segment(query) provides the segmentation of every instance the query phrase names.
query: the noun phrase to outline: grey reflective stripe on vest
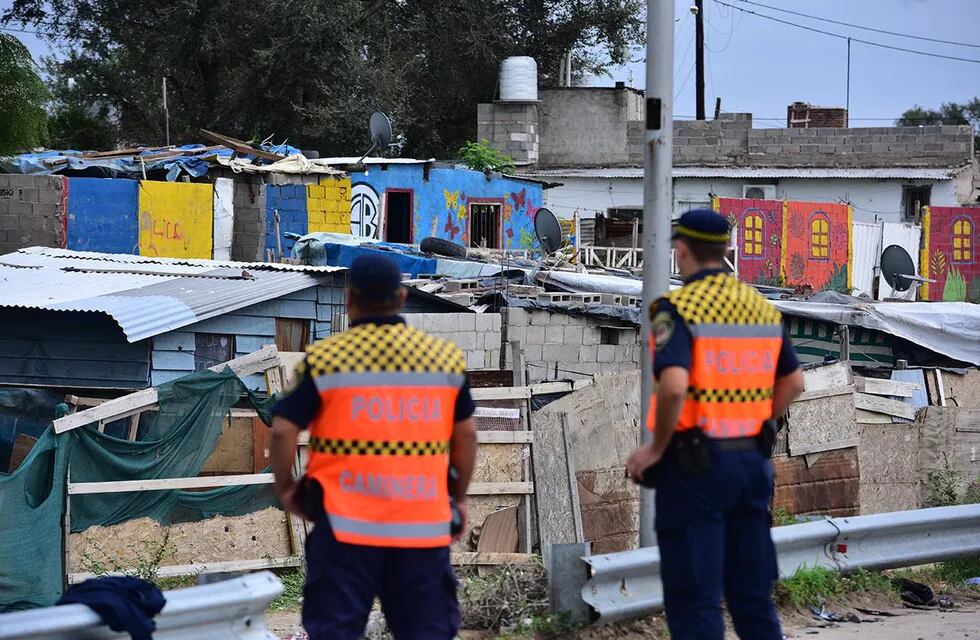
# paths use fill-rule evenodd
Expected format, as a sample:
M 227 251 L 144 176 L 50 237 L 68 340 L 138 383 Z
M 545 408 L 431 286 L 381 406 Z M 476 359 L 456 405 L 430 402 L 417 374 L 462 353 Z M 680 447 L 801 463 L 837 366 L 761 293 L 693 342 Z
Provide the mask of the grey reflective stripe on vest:
M 742 338 L 757 338 L 780 337 L 783 333 L 783 328 L 781 324 L 754 325 L 727 323 L 692 324 L 689 325 L 693 337 L 719 337 Z
M 332 528 L 336 532 L 378 537 L 409 539 L 425 539 L 450 535 L 450 522 L 434 523 L 380 523 L 363 521 L 333 514 L 327 514 Z
M 458 389 L 462 387 L 464 380 L 464 375 L 444 372 L 340 372 L 320 375 L 315 380 L 316 387 L 320 391 L 334 389 L 378 386 L 401 387 L 448 387 Z

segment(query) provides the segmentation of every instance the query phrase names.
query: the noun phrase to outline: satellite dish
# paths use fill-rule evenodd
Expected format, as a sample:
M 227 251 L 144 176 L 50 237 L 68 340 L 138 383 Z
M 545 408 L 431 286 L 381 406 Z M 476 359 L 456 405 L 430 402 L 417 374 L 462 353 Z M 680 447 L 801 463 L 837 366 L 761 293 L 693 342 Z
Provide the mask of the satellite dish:
M 880 261 L 881 273 L 887 283 L 894 291 L 903 292 L 909 290 L 914 281 L 924 280 L 917 277 L 914 263 L 908 252 L 902 247 L 898 245 L 890 245 L 883 251 Z
M 375 147 L 386 148 L 391 144 L 393 135 L 391 122 L 387 115 L 380 111 L 374 113 L 370 116 L 369 125 L 370 137 Z
M 391 145 L 393 136 L 391 122 L 387 115 L 381 112 L 375 112 L 370 116 L 369 123 L 369 133 L 372 145 L 362 156 L 358 161 L 359 165 L 369 155 L 377 149 L 386 149 Z
M 562 233 L 561 226 L 556 216 L 549 209 L 541 208 L 536 213 L 534 222 L 535 232 L 538 240 L 545 254 L 551 254 L 557 251 L 561 247 L 562 241 Z

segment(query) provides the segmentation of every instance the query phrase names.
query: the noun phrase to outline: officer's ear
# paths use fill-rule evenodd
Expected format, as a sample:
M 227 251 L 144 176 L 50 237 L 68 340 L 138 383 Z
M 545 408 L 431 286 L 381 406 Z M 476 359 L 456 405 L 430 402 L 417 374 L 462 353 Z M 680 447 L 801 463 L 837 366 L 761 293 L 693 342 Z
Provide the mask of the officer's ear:
M 396 296 L 397 301 L 398 305 L 398 309 L 403 308 L 407 300 L 408 293 L 408 289 L 402 285 L 397 291 Z

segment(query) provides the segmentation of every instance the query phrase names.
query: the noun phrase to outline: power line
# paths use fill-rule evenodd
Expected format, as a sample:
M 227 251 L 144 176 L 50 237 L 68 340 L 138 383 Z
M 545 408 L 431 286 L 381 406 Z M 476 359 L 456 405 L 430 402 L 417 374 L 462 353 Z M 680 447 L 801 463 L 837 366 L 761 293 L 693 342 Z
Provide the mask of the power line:
M 849 40 L 871 46 L 931 57 L 950 60 L 980 64 L 980 60 L 957 57 L 894 46 L 847 36 L 799 24 L 733 5 L 719 0 L 714 0 L 715 3 L 735 9 L 739 11 L 767 19 L 775 22 L 844 40 Z
M 932 42 L 974 48 L 980 48 L 980 44 L 965 43 L 903 33 L 859 25 L 817 16 L 772 6 L 748 0 L 737 0 L 743 3 L 815 20 L 868 31 L 907 38 Z

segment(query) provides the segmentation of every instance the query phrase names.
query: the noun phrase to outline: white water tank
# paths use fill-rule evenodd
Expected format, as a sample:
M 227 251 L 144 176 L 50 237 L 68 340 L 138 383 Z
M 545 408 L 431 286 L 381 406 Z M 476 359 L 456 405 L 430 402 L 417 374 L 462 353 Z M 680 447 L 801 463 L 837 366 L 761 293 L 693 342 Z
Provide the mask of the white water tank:
M 522 56 L 504 58 L 501 64 L 500 73 L 500 101 L 534 101 L 538 100 L 537 89 L 537 67 L 536 62 L 532 57 Z

